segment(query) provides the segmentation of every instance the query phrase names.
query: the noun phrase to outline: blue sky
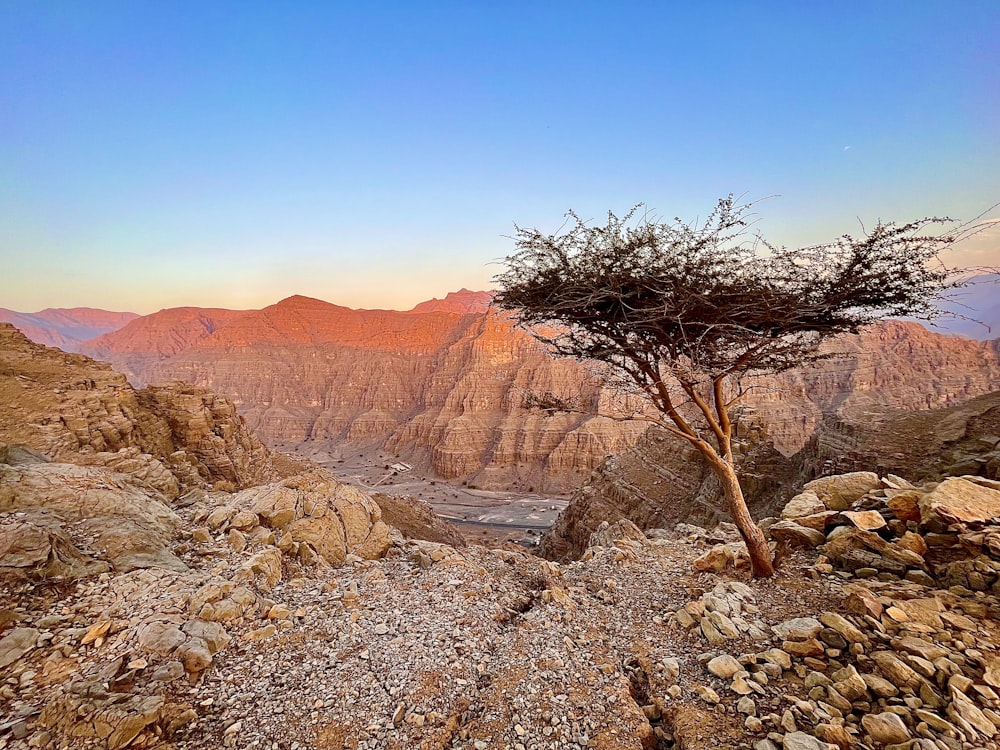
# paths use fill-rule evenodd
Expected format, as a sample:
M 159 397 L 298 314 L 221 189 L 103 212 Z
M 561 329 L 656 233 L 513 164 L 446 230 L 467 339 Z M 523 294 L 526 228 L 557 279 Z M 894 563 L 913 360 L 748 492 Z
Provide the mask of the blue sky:
M 813 244 L 882 219 L 904 220 L 931 214 L 971 218 L 1000 200 L 1000 2 L 980 2 L 535 2 L 280 3 L 6 2 L 0 11 L 0 306 L 24 311 L 78 305 L 149 312 L 173 305 L 260 307 L 296 292 L 351 306 L 403 308 L 461 287 L 484 288 L 498 267 L 490 264 L 512 250 L 512 223 L 556 230 L 569 207 L 592 219 L 643 201 L 666 218 L 703 216 L 721 195 L 780 196 L 762 204 L 759 230 L 779 244 Z M 1000 230 L 986 234 L 954 259 L 1000 264 Z

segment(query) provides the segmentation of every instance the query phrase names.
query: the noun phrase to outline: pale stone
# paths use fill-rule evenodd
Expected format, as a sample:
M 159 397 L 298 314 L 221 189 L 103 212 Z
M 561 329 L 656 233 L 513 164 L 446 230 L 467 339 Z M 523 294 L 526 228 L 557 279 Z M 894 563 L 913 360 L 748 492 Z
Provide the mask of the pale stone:
M 855 527 L 866 531 L 873 531 L 886 527 L 886 522 L 882 515 L 877 511 L 873 510 L 867 511 L 845 511 L 841 514 Z
M 869 492 L 879 486 L 878 476 L 872 472 L 854 472 L 846 474 L 819 478 L 806 484 L 805 489 L 814 492 L 823 502 L 827 508 L 834 510 L 848 510 L 852 504 Z
M 141 649 L 162 655 L 167 655 L 183 643 L 186 639 L 184 634 L 177 625 L 168 622 L 154 621 L 140 627 L 138 631 L 138 642 Z
M 866 732 L 877 742 L 883 744 L 895 744 L 905 742 L 910 739 L 911 735 L 909 730 L 898 715 L 888 712 L 877 714 L 865 714 L 862 718 L 862 725 Z
M 804 640 L 815 638 L 823 628 L 822 623 L 814 618 L 810 617 L 790 619 L 776 625 L 772 628 L 776 635 L 783 640 Z
M 800 731 L 785 733 L 783 740 L 783 750 L 826 750 L 825 744 L 813 736 Z
M 0 640 L 0 669 L 7 667 L 36 647 L 40 635 L 39 631 L 31 628 L 14 628 Z
M 737 673 L 744 670 L 743 665 L 729 654 L 723 654 L 712 659 L 707 663 L 706 667 L 710 672 L 716 676 L 727 680 Z
M 808 491 L 804 491 L 791 499 L 785 506 L 781 513 L 781 519 L 796 519 L 805 516 L 809 516 L 821 513 L 828 509 L 814 492 Z
M 937 517 L 948 523 L 982 524 L 996 520 L 1000 515 L 1000 491 L 960 478 L 947 478 L 919 501 L 922 522 L 927 523 L 930 519 Z

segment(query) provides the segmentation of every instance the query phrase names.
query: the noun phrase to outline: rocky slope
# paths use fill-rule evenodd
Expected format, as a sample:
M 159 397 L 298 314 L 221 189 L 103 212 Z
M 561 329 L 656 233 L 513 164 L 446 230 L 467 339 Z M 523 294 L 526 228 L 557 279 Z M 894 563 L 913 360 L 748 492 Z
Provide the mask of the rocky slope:
M 1000 735 L 1000 555 L 990 509 L 1000 505 L 1000 490 L 971 482 L 914 488 L 897 478 L 872 475 L 826 478 L 787 507 L 785 529 L 812 529 L 825 547 L 785 557 L 774 580 L 746 580 L 738 544 L 711 546 L 710 537 L 731 538 L 732 530 L 657 532 L 647 538 L 626 522 L 599 528 L 581 561 L 562 567 L 514 549 L 461 548 L 395 537 L 383 558 L 347 557 L 339 568 L 283 545 L 269 523 L 297 523 L 278 485 L 217 506 L 196 504 L 177 511 L 189 540 L 175 549 L 186 571 L 160 567 L 88 577 L 45 588 L 0 575 L 7 608 L 0 619 L 0 743 L 7 748 L 152 748 L 182 750 L 207 747 L 496 749 L 537 747 L 625 749 L 674 748 L 837 750 L 994 748 Z
M 729 519 L 718 480 L 697 451 L 685 441 L 659 429 L 650 429 L 631 450 L 606 459 L 572 496 L 568 505 L 541 539 L 538 552 L 545 558 L 564 562 L 578 558 L 601 523 L 627 519 L 641 529 L 670 528 L 681 522 L 710 527 Z M 740 465 L 740 479 L 749 507 L 756 518 L 776 511 L 792 494 L 800 479 L 799 463 L 777 452 L 766 434 L 762 418 L 751 410 L 743 409 L 736 415 L 734 449 Z
M 568 490 L 608 455 L 623 450 L 637 438 L 643 428 L 575 415 L 546 419 L 520 409 L 520 395 L 524 390 L 580 389 L 587 400 L 599 399 L 599 388 L 583 384 L 584 377 L 577 363 L 550 359 L 533 340 L 496 315 L 352 310 L 312 299 L 294 297 L 262 310 L 234 314 L 225 320 L 215 312 L 167 311 L 135 321 L 123 330 L 91 342 L 88 351 L 111 362 L 137 383 L 181 379 L 230 395 L 250 425 L 265 438 L 286 441 L 344 441 L 383 448 L 444 478 L 462 478 L 483 487 L 534 486 L 538 489 Z
M 973 474 L 1000 480 L 1000 392 L 993 392 L 950 407 L 920 411 L 892 409 L 865 410 L 853 420 L 846 414 L 826 418 L 803 449 L 789 458 L 774 450 L 766 422 L 756 410 L 741 410 L 737 424 L 737 453 L 742 487 L 751 513 L 758 519 L 772 514 L 792 496 L 796 487 L 822 473 L 872 469 L 928 481 L 952 475 Z M 710 526 L 728 518 L 720 487 L 702 457 L 682 440 L 660 432 L 650 431 L 630 450 L 606 460 L 583 484 L 540 542 L 539 554 L 558 561 L 577 558 L 600 523 L 626 518 L 642 529 L 670 526 L 679 521 Z
M 140 316 L 136 313 L 126 312 L 115 312 L 90 308 L 79 307 L 77 308 L 48 308 L 35 313 L 22 313 L 0 307 L 0 322 L 12 324 L 33 341 L 45 345 L 58 347 L 67 352 L 77 352 L 82 342 L 119 329 Z
M 585 403 L 601 398 L 583 368 L 569 360 L 554 361 L 531 339 L 497 315 L 481 312 L 489 294 L 464 290 L 406 312 L 353 310 L 296 296 L 259 311 L 169 310 L 139 319 L 119 331 L 88 343 L 87 352 L 111 362 L 135 383 L 180 379 L 230 395 L 252 428 L 271 441 L 351 443 L 390 451 L 423 470 L 484 487 L 569 491 L 605 458 L 636 443 L 641 427 L 570 415 L 546 419 L 519 409 L 523 390 L 580 392 Z M 787 456 L 801 449 L 829 414 L 860 421 L 873 408 L 926 409 L 951 405 L 1000 388 L 1000 357 L 995 344 L 935 334 L 915 323 L 889 322 L 830 345 L 837 357 L 798 372 L 754 380 L 747 400 L 764 419 L 775 448 Z
M 189 488 L 219 486 L 231 489 L 251 485 L 276 477 L 272 454 L 247 427 L 231 402 L 208 391 L 183 383 L 166 384 L 140 391 L 134 390 L 123 376 L 104 363 L 34 344 L 9 324 L 0 324 L 0 399 L 6 407 L 0 412 L 0 446 L 23 446 L 56 461 L 92 465 L 103 465 L 137 476 L 171 499 Z

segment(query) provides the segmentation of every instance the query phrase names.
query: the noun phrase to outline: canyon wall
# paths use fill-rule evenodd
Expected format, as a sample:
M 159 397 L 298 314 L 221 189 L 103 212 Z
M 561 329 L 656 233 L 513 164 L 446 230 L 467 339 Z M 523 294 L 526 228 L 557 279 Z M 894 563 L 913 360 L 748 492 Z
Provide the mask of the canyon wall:
M 257 311 L 200 310 L 192 307 L 161 311 L 86 344 L 85 351 L 112 364 L 137 384 L 178 379 L 228 395 L 252 428 L 269 441 L 282 443 L 329 442 L 387 450 L 423 470 L 486 488 L 517 488 L 551 492 L 570 491 L 608 456 L 634 445 L 644 426 L 579 415 L 544 416 L 521 409 L 522 395 L 528 391 L 575 394 L 587 405 L 609 397 L 577 361 L 550 358 L 535 341 L 495 312 L 482 312 L 490 295 L 465 291 L 407 311 L 354 310 L 298 296 Z M 933 333 L 917 323 L 888 321 L 856 336 L 841 337 L 827 347 L 831 358 L 793 372 L 747 380 L 746 402 L 764 419 L 773 448 L 788 456 L 801 449 L 828 416 L 864 421 L 866 412 L 888 409 L 916 410 L 949 406 L 1000 388 L 1000 359 L 996 344 Z
M 386 449 L 415 465 L 445 478 L 461 478 L 482 487 L 521 487 L 556 492 L 571 490 L 607 456 L 624 450 L 636 440 L 645 427 L 581 415 L 542 416 L 521 409 L 523 392 L 553 390 L 579 393 L 586 403 L 601 398 L 600 387 L 589 384 L 579 363 L 551 359 L 531 337 L 515 329 L 500 315 L 460 311 L 482 303 L 482 292 L 456 308 L 450 299 L 444 311 L 407 312 L 352 310 L 305 297 L 293 297 L 259 311 L 236 312 L 169 310 L 139 320 L 122 330 L 91 342 L 87 352 L 110 362 L 138 385 L 179 379 L 230 396 L 251 427 L 267 440 L 284 442 L 333 441 Z

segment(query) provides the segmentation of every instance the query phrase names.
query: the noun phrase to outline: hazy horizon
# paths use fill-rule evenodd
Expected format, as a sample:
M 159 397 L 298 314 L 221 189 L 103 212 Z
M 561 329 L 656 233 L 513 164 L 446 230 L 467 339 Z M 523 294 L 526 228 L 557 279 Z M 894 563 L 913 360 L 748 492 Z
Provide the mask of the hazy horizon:
M 23 312 L 80 306 L 145 313 L 176 306 L 260 308 L 296 293 L 355 308 L 403 310 L 460 288 L 487 289 L 497 261 L 513 250 L 513 223 L 555 232 L 568 208 L 593 221 L 643 201 L 660 217 L 694 220 L 729 192 L 761 199 L 759 230 L 774 243 L 792 246 L 820 243 L 884 219 L 902 222 L 935 214 L 970 220 L 1000 201 L 1000 64 L 996 44 L 1000 7 L 993 2 L 880 4 L 822 8 L 780 3 L 725 5 L 515 3 L 490 8 L 456 2 L 353 4 L 174 3 L 167 6 L 12 2 L 0 9 L 0 252 L 0 306 Z M 952 265 L 1000 266 L 1000 226 L 995 226 L 950 255 Z

